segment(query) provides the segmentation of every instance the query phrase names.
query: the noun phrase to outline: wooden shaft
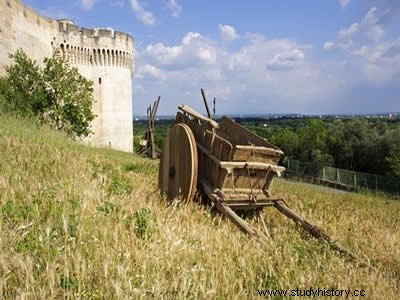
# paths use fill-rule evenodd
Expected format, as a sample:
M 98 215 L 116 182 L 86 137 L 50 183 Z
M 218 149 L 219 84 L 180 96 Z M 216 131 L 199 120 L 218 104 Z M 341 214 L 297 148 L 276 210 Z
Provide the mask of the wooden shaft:
M 202 89 L 204 88 L 201 88 L 201 92 L 202 96 L 206 109 L 208 117 L 209 118 L 211 118 L 211 116 L 207 101 L 204 90 Z
M 159 95 L 156 101 L 155 101 L 153 105 L 152 114 L 151 118 L 153 123 L 154 123 L 154 122 L 158 108 L 160 100 L 160 96 Z
M 213 119 L 215 119 L 216 111 L 216 99 L 214 96 L 213 103 Z
M 295 223 L 299 225 L 310 234 L 314 237 L 323 241 L 327 243 L 335 250 L 359 262 L 361 266 L 366 266 L 371 268 L 375 268 L 368 263 L 358 257 L 350 251 L 345 248 L 336 241 L 332 240 L 328 234 L 323 231 L 323 230 L 316 226 L 311 224 L 304 219 L 298 215 L 286 205 L 282 199 L 275 202 L 274 205 L 279 211 L 287 217 L 293 220 Z

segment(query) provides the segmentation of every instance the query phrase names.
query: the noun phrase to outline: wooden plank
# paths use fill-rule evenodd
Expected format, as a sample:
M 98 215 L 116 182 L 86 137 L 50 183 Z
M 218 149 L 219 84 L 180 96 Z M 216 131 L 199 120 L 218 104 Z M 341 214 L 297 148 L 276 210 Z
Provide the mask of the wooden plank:
M 267 170 L 265 169 L 270 169 L 274 172 L 280 177 L 281 173 L 286 169 L 284 167 L 278 166 L 271 164 L 267 163 L 255 162 L 233 162 L 221 161 L 220 164 L 221 167 L 226 169 L 231 168 L 243 168 L 258 169 Z
M 226 117 L 224 115 L 219 123 L 219 131 L 223 131 L 226 135 L 230 136 L 230 140 L 233 144 L 247 146 L 245 145 L 263 146 L 269 148 L 282 151 L 277 147 L 266 140 L 255 134 L 243 126 Z
M 274 206 L 274 201 L 262 201 L 255 203 L 246 202 L 230 201 L 224 201 L 224 205 L 225 204 L 231 208 L 237 210 L 248 210 L 261 209 L 267 206 Z
M 197 143 L 198 148 L 203 152 L 211 159 L 218 164 L 222 168 L 228 169 L 237 168 L 245 168 L 247 167 L 253 169 L 270 169 L 277 173 L 278 175 L 285 170 L 285 168 L 271 164 L 259 162 L 240 162 L 220 161 L 219 159 L 203 146 L 201 144 Z
M 186 105 L 182 105 L 178 106 L 178 108 L 185 113 L 189 114 L 191 116 L 208 124 L 212 127 L 214 128 L 218 128 L 219 126 L 217 122 L 213 120 L 202 115 L 193 109 Z
M 236 145 L 236 147 L 237 149 L 253 151 L 254 150 L 260 152 L 264 152 L 268 154 L 275 155 L 282 155 L 284 154 L 282 150 L 276 149 L 268 148 L 264 146 L 260 146 L 242 145 Z
M 278 164 L 280 160 L 283 155 L 282 151 L 269 148 L 261 146 L 250 146 L 236 145 L 233 154 L 232 161 L 244 161 L 265 162 L 274 164 Z
M 245 188 L 234 188 L 236 189 L 230 188 L 221 188 L 222 191 L 226 197 L 230 197 L 234 195 L 247 195 L 252 192 L 253 194 L 262 196 L 267 197 L 269 197 L 267 191 L 263 189 L 259 189 L 253 188 L 255 189 Z

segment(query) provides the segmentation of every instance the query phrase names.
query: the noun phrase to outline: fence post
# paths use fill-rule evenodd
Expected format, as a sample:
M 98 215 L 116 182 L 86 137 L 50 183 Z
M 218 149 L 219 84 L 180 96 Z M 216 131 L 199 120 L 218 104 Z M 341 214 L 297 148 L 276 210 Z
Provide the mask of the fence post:
M 325 169 L 324 165 L 322 168 L 322 172 L 323 180 L 326 180 Z
M 340 184 L 340 177 L 339 170 L 340 169 L 336 168 L 336 178 L 339 184 Z
M 376 174 L 375 177 L 375 186 L 376 190 L 375 188 L 376 194 L 378 190 L 378 178 Z
M 353 175 L 353 183 L 355 189 L 357 186 L 356 172 L 354 170 Z

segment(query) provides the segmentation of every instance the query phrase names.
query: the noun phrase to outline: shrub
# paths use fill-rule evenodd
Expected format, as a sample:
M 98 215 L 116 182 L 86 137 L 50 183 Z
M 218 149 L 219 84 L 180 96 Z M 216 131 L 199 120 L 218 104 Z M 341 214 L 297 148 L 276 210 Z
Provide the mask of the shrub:
M 0 79 L 0 109 L 6 112 L 12 112 L 24 116 L 35 117 L 42 122 L 48 123 L 56 129 L 65 131 L 72 137 L 85 137 L 92 133 L 90 125 L 95 116 L 92 111 L 93 99 L 93 83 L 81 75 L 76 68 L 71 67 L 64 59 L 58 57 L 44 58 L 44 67 L 40 68 L 35 61 L 31 60 L 22 50 L 18 50 L 15 54 L 9 56 L 14 60 L 14 64 L 6 67 L 6 75 Z

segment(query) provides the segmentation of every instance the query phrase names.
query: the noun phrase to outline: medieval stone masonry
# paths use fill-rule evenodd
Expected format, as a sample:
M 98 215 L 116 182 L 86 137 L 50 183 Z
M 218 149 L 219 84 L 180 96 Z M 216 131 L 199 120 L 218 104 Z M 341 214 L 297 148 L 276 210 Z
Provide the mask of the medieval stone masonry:
M 11 63 L 8 54 L 12 53 L 21 48 L 32 58 L 40 64 L 44 57 L 49 57 L 54 54 L 62 56 L 67 59 L 72 66 L 77 67 L 81 74 L 94 82 L 94 112 L 97 116 L 92 123 L 94 134 L 85 141 L 97 146 L 109 146 L 116 149 L 131 152 L 133 148 L 132 111 L 132 80 L 134 68 L 134 41 L 131 35 L 109 29 L 92 29 L 80 28 L 70 20 L 53 20 L 41 16 L 30 8 L 22 4 L 20 0 L 0 0 L 0 75 L 3 75 L 5 66 Z

